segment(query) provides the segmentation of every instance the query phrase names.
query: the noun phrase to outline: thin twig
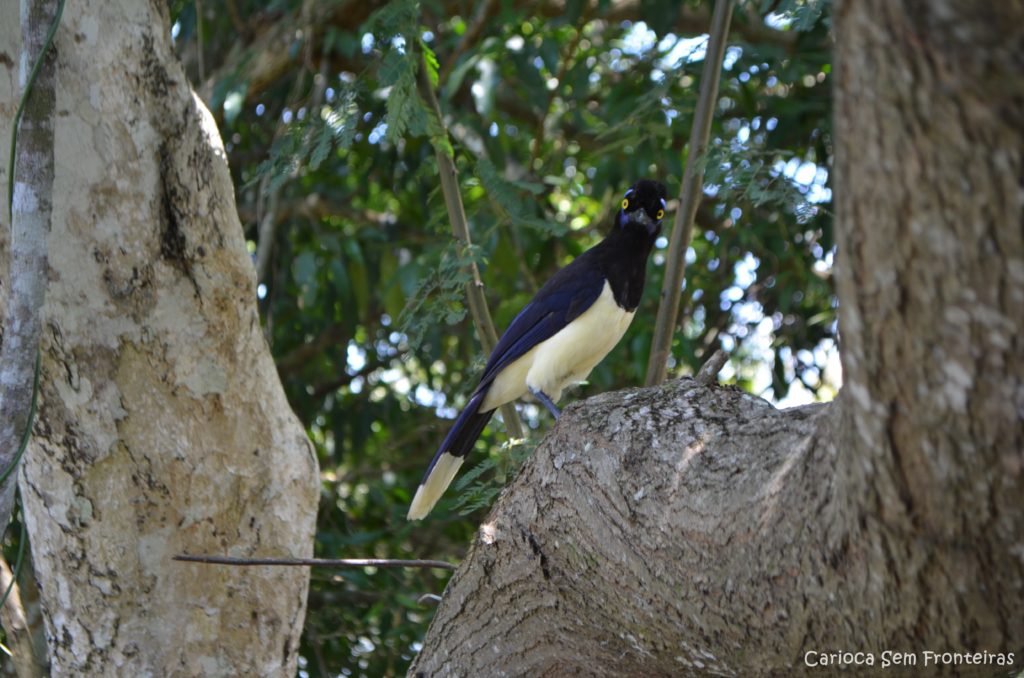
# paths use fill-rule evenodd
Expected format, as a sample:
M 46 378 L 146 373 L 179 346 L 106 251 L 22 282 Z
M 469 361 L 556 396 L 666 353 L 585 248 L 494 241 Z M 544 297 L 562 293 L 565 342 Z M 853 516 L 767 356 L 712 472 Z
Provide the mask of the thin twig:
M 708 46 L 701 78 L 699 97 L 695 111 L 684 176 L 680 191 L 680 205 L 675 215 L 669 248 L 666 257 L 666 267 L 645 382 L 649 386 L 658 384 L 664 381 L 678 314 L 681 289 L 686 267 L 685 256 L 690 240 L 693 221 L 702 196 L 703 167 L 717 95 L 723 57 L 732 12 L 733 0 L 716 0 Z
M 457 169 L 447 150 L 435 143 L 435 153 L 442 190 L 454 237 L 462 242 L 467 248 L 472 246 L 464 208 L 459 191 Z M 468 305 L 484 350 L 489 354 L 497 344 L 498 336 L 488 308 L 483 290 L 484 286 L 475 262 L 470 262 L 468 267 L 471 278 L 466 287 Z M 425 64 L 420 64 L 419 85 L 423 97 L 447 135 L 447 129 Z M 508 404 L 500 408 L 509 435 L 514 438 L 524 438 L 524 433 L 514 405 Z
M 250 558 L 223 556 L 181 554 L 174 556 L 171 560 L 204 564 L 243 566 L 295 566 L 349 568 L 365 567 L 390 568 L 418 568 L 456 570 L 456 565 L 445 561 L 433 560 L 360 559 L 279 558 Z
M 719 348 L 714 353 L 703 365 L 696 376 L 696 380 L 701 383 L 707 385 L 716 383 L 718 374 L 725 364 L 728 358 L 728 354 L 723 349 Z

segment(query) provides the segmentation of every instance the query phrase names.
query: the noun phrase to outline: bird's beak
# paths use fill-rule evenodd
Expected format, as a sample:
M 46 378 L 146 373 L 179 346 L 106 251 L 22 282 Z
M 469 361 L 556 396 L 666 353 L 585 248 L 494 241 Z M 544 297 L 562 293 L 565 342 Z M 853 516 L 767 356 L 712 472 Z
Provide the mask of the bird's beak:
M 659 227 L 658 223 L 649 216 L 645 210 L 641 208 L 624 214 L 626 223 L 632 223 L 645 228 L 649 233 L 653 234 Z

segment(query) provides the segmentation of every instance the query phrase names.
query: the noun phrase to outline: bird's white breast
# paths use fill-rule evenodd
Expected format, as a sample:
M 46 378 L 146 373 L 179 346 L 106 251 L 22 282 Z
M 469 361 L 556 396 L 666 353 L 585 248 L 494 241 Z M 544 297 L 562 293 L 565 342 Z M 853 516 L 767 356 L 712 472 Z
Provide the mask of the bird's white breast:
M 553 336 L 541 343 L 502 371 L 493 382 L 481 407 L 481 411 L 488 411 L 522 396 L 531 388 L 542 391 L 554 401 L 559 399 L 562 391 L 566 386 L 584 380 L 594 368 L 620 340 L 635 314 L 622 308 L 616 302 L 609 283 L 605 281 L 601 294 L 586 311 Z

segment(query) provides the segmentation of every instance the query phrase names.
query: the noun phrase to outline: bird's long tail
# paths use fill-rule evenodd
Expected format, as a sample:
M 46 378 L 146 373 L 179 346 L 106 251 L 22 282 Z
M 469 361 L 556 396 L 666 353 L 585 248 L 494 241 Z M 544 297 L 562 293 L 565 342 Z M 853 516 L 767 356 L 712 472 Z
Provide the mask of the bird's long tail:
M 417 490 L 408 512 L 408 519 L 415 520 L 424 518 L 432 509 L 451 482 L 465 458 L 472 449 L 494 411 L 478 412 L 486 394 L 486 390 L 472 398 L 456 420 L 429 466 Z

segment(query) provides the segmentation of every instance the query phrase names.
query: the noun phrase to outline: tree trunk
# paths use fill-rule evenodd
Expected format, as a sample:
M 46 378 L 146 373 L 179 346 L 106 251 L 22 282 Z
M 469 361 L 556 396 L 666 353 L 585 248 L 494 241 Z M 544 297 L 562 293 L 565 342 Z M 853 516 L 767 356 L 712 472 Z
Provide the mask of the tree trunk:
M 1007 662 L 1019 667 L 1024 653 L 1024 346 L 1024 8 L 1018 3 L 847 1 L 836 7 L 836 225 L 840 254 L 837 267 L 845 385 L 836 403 L 779 411 L 752 396 L 683 379 L 655 389 L 604 395 L 569 408 L 494 509 L 446 592 L 411 673 L 417 675 L 764 675 L 836 664 L 820 654 L 853 651 L 880 669 L 888 651 L 908 652 L 917 673 L 994 673 Z M 951 666 L 925 652 L 972 653 Z M 838 664 L 863 669 L 854 656 Z
M 236 213 L 223 147 L 208 111 L 193 94 L 171 48 L 166 3 L 156 0 L 88 0 L 68 3 L 57 39 L 56 181 L 46 304 L 43 315 L 42 405 L 24 467 L 21 484 L 55 675 L 294 675 L 308 581 L 305 569 L 231 569 L 173 562 L 170 557 L 181 552 L 279 556 L 311 556 L 318 492 L 316 459 L 301 426 L 288 407 L 261 332 L 255 304 L 255 281 Z M 16 3 L 1 3 L 0 51 L 18 43 L 9 26 L 18 24 Z M 4 95 L 15 64 L 6 51 L 0 52 L 0 94 Z M 0 134 L 7 136 L 13 107 L 0 95 Z

